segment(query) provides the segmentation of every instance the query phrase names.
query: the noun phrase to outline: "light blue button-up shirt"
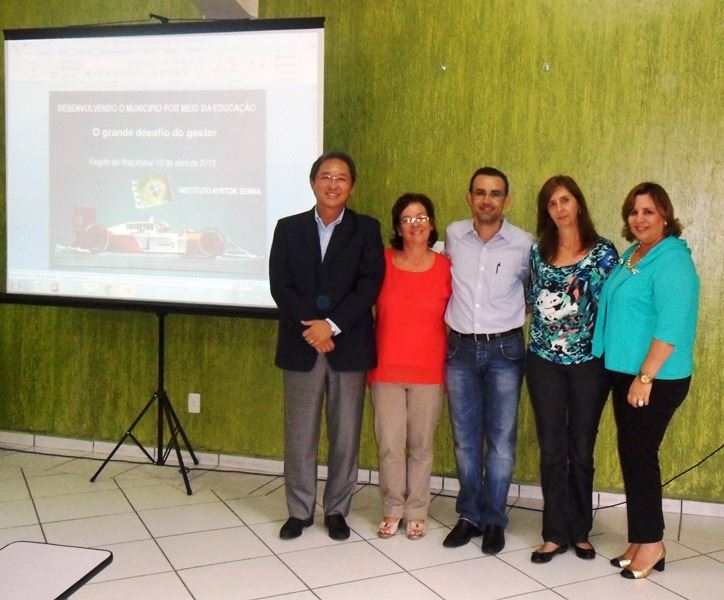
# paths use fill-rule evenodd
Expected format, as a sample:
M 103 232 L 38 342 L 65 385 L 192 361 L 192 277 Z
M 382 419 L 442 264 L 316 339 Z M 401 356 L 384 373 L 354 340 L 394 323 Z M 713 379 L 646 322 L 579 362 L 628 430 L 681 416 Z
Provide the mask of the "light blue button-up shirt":
M 315 219 L 319 236 L 321 256 L 322 260 L 324 260 L 325 254 L 335 228 L 341 221 L 344 215 L 345 209 L 343 209 L 338 217 L 327 226 L 319 215 L 316 206 L 314 212 Z M 325 319 L 332 329 L 333 333 L 336 337 L 342 331 L 330 318 Z
M 339 216 L 333 221 L 329 225 L 325 225 L 322 219 L 319 215 L 315 206 L 314 214 L 319 236 L 322 261 L 323 260 L 332 235 L 335 228 L 341 221 L 344 215 L 345 210 L 343 209 Z
M 451 328 L 461 333 L 495 333 L 507 331 L 523 325 L 525 321 L 525 288 L 528 284 L 530 252 L 533 240 L 530 234 L 504 220 L 500 230 L 486 243 L 481 240 L 474 228 L 472 219 L 451 223 L 446 231 L 445 252 L 452 262 L 452 295 L 445 314 L 445 322 Z

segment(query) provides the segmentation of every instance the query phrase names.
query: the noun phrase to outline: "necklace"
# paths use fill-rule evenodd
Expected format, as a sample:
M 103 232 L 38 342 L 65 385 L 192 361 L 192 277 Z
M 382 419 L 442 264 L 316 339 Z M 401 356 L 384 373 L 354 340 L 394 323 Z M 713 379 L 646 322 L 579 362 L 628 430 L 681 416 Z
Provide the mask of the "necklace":
M 632 260 L 634 256 L 639 250 L 641 246 L 641 242 L 637 242 L 632 252 L 630 253 L 625 262 L 621 259 L 619 259 L 619 264 L 624 264 L 626 268 L 630 271 L 633 276 L 639 273 L 639 270 L 632 266 Z

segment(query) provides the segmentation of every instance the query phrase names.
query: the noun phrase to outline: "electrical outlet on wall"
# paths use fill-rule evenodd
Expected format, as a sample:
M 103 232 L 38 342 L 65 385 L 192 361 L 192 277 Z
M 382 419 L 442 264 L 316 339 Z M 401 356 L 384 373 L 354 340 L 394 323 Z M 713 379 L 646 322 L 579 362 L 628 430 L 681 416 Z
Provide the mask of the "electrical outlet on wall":
M 200 405 L 201 397 L 200 393 L 188 393 L 188 413 L 200 413 Z

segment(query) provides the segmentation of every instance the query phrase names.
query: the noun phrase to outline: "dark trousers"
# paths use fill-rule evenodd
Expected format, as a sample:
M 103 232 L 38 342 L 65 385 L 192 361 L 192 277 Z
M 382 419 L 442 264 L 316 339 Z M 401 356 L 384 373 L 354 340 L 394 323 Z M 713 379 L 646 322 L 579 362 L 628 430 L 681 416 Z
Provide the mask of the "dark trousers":
M 661 480 L 658 451 L 672 416 L 687 395 L 691 378 L 672 380 L 657 380 L 653 382 L 648 406 L 640 408 L 631 407 L 626 400 L 629 388 L 634 376 L 611 371 L 613 404 L 618 434 L 618 447 L 627 501 L 628 537 L 630 543 L 650 543 L 662 540 L 664 529 Z
M 585 542 L 592 526 L 592 494 L 594 471 L 593 455 L 600 417 L 608 392 L 608 381 L 602 361 L 596 358 L 581 364 L 565 365 L 556 364 L 529 352 L 526 364 L 527 382 L 534 411 L 539 444 L 541 481 L 544 503 L 542 538 L 560 545 Z

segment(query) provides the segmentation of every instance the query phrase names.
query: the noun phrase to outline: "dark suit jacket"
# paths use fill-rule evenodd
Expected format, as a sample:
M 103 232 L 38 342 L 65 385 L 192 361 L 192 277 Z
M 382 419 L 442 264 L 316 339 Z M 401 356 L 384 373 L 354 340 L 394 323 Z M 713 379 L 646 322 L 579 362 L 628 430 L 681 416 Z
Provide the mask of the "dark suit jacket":
M 271 293 L 280 311 L 276 363 L 280 368 L 297 371 L 311 371 L 318 354 L 302 337 L 303 327 L 300 321 L 330 318 L 342 332 L 333 338 L 335 349 L 327 355 L 330 366 L 337 371 L 359 371 L 369 369 L 377 365 L 371 308 L 379 292 L 384 274 L 384 254 L 378 221 L 346 208 L 342 220 L 334 229 L 323 262 L 321 258 L 319 236 L 313 210 L 281 219 L 277 222 L 270 254 L 269 270 Z

